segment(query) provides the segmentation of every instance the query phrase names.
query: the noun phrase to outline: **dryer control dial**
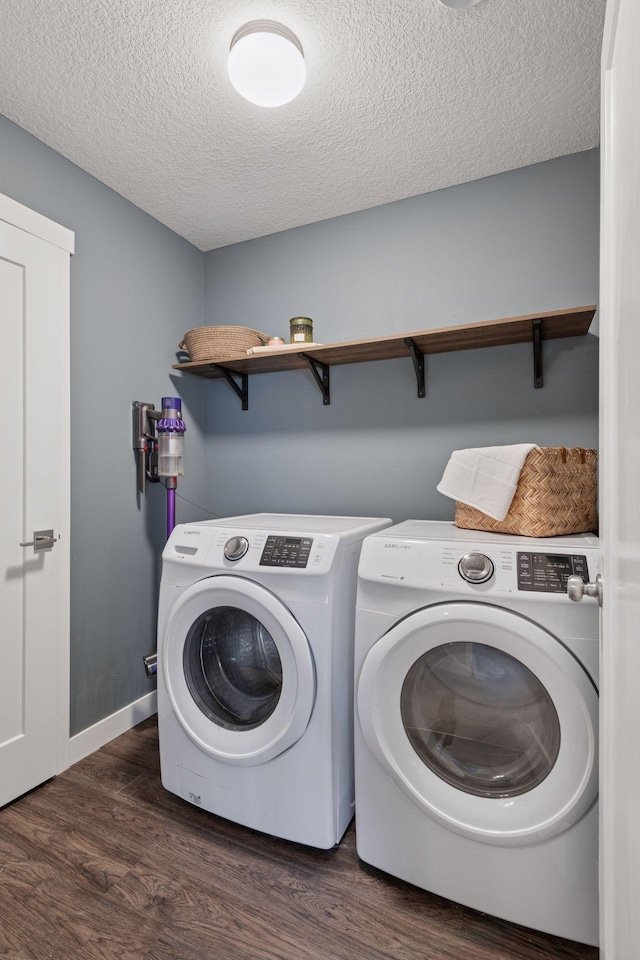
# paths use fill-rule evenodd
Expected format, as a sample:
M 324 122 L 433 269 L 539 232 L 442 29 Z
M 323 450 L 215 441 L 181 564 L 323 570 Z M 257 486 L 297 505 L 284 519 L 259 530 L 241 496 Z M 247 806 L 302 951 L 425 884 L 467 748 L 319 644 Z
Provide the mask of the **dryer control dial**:
M 458 568 L 461 577 L 467 582 L 477 584 L 484 583 L 490 580 L 494 574 L 494 565 L 491 559 L 485 555 L 478 552 L 472 552 L 463 556 L 459 561 Z
M 225 558 L 231 561 L 236 561 L 242 558 L 246 553 L 249 547 L 249 542 L 247 538 L 243 536 L 236 536 L 231 538 L 225 543 L 224 550 L 224 554 Z

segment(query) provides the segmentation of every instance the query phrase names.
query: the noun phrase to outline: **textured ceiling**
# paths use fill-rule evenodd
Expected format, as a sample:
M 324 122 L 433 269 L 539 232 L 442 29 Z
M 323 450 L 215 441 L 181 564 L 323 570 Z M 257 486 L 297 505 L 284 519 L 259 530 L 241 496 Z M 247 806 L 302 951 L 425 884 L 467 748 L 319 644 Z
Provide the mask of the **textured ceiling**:
M 447 9 L 436 0 L 52 0 L 0 0 L 0 112 L 177 232 L 205 250 L 445 187 L 595 146 L 599 141 L 599 58 L 605 0 L 486 0 L 465 11 Z M 257 18 L 276 19 L 293 29 L 304 47 L 308 71 L 307 86 L 295 101 L 274 111 L 256 107 L 241 99 L 228 82 L 225 61 L 231 38 L 240 25 Z

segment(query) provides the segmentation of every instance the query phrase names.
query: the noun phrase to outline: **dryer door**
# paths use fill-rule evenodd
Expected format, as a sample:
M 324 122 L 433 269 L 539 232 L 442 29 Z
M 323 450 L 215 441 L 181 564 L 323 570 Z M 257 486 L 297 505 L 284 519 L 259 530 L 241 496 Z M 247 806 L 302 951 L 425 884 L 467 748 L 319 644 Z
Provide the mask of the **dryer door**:
M 423 811 L 454 832 L 489 844 L 512 845 L 536 843 L 563 832 L 583 815 L 597 799 L 597 744 L 598 694 L 585 669 L 558 639 L 522 615 L 486 604 L 460 602 L 439 604 L 418 611 L 396 624 L 374 645 L 364 662 L 357 689 L 358 718 L 368 748 L 400 787 Z
M 216 759 L 227 763 L 250 765 L 266 762 L 292 746 L 303 734 L 310 720 L 316 689 L 314 664 L 309 643 L 300 625 L 280 600 L 259 584 L 239 577 L 222 575 L 209 578 L 192 585 L 181 594 L 169 616 L 161 645 L 161 669 L 173 709 L 182 727 L 199 749 Z

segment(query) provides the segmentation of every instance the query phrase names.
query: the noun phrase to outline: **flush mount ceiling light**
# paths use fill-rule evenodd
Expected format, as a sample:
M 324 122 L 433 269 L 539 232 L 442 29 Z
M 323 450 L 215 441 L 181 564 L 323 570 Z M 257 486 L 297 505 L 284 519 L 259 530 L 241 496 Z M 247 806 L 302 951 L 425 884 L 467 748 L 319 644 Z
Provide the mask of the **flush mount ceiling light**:
M 451 9 L 466 9 L 471 7 L 480 2 L 480 0 L 438 0 L 442 5 Z
M 306 78 L 306 69 L 302 47 L 296 36 L 286 27 L 273 21 L 257 20 L 246 24 L 237 31 L 232 40 L 228 60 L 228 72 L 232 85 L 244 98 L 257 105 L 267 107 L 281 106 L 293 100 L 303 88 Z

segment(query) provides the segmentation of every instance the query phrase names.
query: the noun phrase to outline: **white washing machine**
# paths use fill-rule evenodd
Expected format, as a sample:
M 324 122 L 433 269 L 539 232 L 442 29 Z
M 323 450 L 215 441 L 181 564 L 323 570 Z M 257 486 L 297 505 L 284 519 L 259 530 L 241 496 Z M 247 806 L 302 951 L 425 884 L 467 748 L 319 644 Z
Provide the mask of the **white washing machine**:
M 356 714 L 355 735 L 357 852 L 365 862 L 427 890 L 476 909 L 544 932 L 595 945 L 598 941 L 598 779 L 597 766 L 599 618 L 596 600 L 573 603 L 565 592 L 569 574 L 594 581 L 599 569 L 598 539 L 590 534 L 540 540 L 461 530 L 449 523 L 408 521 L 368 537 L 363 546 L 359 569 L 355 646 Z
M 220 816 L 277 837 L 327 849 L 339 842 L 352 817 L 354 805 L 353 750 L 353 641 L 357 566 L 363 537 L 391 523 L 388 519 L 258 514 L 176 526 L 164 549 L 158 625 L 158 717 L 162 783 L 169 791 Z

